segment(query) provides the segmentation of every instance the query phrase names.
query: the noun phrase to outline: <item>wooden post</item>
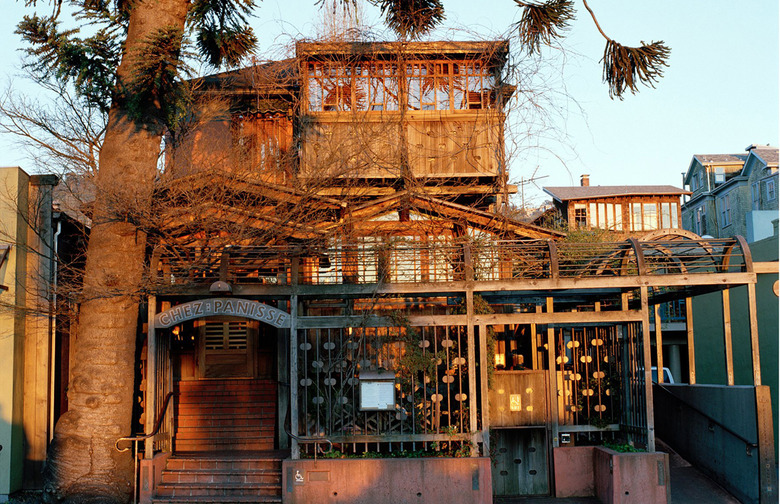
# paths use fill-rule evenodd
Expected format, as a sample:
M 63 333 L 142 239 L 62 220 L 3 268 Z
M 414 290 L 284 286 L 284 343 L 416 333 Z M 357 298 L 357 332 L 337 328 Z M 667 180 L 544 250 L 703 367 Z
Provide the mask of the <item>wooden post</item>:
M 694 385 L 696 381 L 695 353 L 693 321 L 692 304 L 692 298 L 688 297 L 685 299 L 686 311 L 686 327 L 688 350 L 689 384 Z
M 549 374 L 549 389 L 550 411 L 550 425 L 552 441 L 552 448 L 559 447 L 559 423 L 558 400 L 558 388 L 557 371 L 555 357 L 555 339 L 554 335 L 555 329 L 552 324 L 547 324 L 547 337 L 548 353 L 547 351 Z M 547 297 L 546 302 L 546 313 L 553 313 L 554 309 L 553 301 L 553 297 Z
M 727 381 L 728 386 L 734 385 L 733 353 L 732 344 L 731 318 L 730 311 L 730 294 L 729 289 L 724 289 L 722 293 L 723 325 L 725 354 Z
M 470 287 L 466 292 L 467 324 L 467 351 L 468 367 L 469 371 L 468 375 L 469 393 L 469 428 L 473 441 L 476 446 L 477 420 L 477 402 L 476 395 L 477 391 L 476 372 L 476 360 L 475 345 L 474 322 L 473 290 Z M 471 456 L 478 456 L 474 451 Z
M 656 350 L 657 371 L 658 383 L 664 383 L 664 374 L 663 369 L 664 365 L 663 358 L 662 333 L 661 326 L 660 307 L 659 303 L 654 305 L 655 328 Z
M 761 385 L 760 353 L 757 314 L 757 308 L 755 286 L 754 282 L 747 284 L 748 298 L 749 324 L 753 373 L 753 379 L 755 387 Z
M 490 455 L 489 429 L 489 406 L 488 369 L 493 363 L 493 357 L 488 355 L 487 341 L 488 327 L 484 324 L 479 325 L 480 337 L 480 381 L 481 403 L 482 441 L 483 445 L 482 456 L 487 457 Z
M 642 315 L 643 319 L 642 324 L 644 377 L 646 412 L 647 440 L 647 452 L 655 452 L 654 421 L 654 413 L 652 387 L 651 356 L 649 321 L 648 288 L 643 285 L 640 289 Z
M 290 297 L 290 316 L 289 348 L 290 396 L 289 402 L 290 412 L 290 432 L 295 436 L 299 436 L 298 427 L 298 345 L 297 323 L 298 311 L 298 299 L 296 291 L 299 279 L 299 257 L 294 257 L 291 261 L 291 279 L 292 293 Z M 300 459 L 300 448 L 297 440 L 293 437 L 290 441 L 291 458 L 295 460 Z
M 149 432 L 154 426 L 156 410 L 157 384 L 157 351 L 156 330 L 154 321 L 156 313 L 156 296 L 149 296 L 148 300 L 147 321 L 147 355 L 146 378 L 146 387 L 144 393 L 145 419 L 144 428 L 144 432 Z M 144 459 L 152 459 L 154 455 L 154 437 L 144 440 Z

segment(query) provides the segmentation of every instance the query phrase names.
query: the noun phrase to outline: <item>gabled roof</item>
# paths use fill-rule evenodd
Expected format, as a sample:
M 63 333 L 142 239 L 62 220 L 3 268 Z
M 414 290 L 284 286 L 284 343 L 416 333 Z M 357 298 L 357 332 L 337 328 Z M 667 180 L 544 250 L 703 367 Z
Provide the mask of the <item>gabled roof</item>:
M 435 217 L 463 224 L 492 233 L 498 236 L 510 235 L 514 238 L 523 238 L 546 239 L 562 237 L 566 234 L 523 222 L 501 214 L 480 210 L 426 195 L 407 191 L 401 191 L 393 195 L 378 199 L 350 209 L 344 222 L 337 225 L 343 225 L 353 221 L 363 222 L 389 211 L 401 208 L 406 208 L 428 216 Z
M 698 160 L 702 165 L 707 164 L 735 164 L 744 162 L 747 157 L 747 154 L 694 154 L 694 159 Z
M 626 185 L 624 186 L 575 186 L 543 187 L 544 191 L 549 194 L 556 200 L 560 202 L 572 200 L 600 198 L 621 196 L 676 195 L 690 194 L 690 192 L 673 186 L 665 185 Z
M 252 92 L 263 91 L 270 94 L 283 94 L 288 93 L 297 86 L 299 81 L 298 66 L 295 59 L 290 58 L 278 61 L 269 61 L 238 69 L 214 74 L 203 77 L 198 82 L 201 87 L 200 91 L 233 92 Z
M 754 156 L 757 157 L 767 165 L 767 166 L 774 167 L 778 166 L 778 148 L 769 146 L 758 146 L 750 149 L 750 156 Z

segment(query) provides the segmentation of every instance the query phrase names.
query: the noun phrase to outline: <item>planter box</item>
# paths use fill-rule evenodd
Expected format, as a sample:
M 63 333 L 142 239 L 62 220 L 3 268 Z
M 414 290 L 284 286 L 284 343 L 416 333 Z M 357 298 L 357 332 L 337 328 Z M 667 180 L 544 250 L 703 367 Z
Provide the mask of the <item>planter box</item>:
M 282 501 L 286 504 L 321 504 L 328 503 L 351 504 L 400 504 L 404 503 L 425 504 L 492 504 L 492 488 L 490 459 L 483 457 L 467 458 L 356 459 L 318 459 L 284 460 L 283 465 Z
M 577 497 L 596 496 L 604 504 L 668 504 L 671 500 L 668 454 L 659 452 L 651 453 L 621 453 L 602 447 L 562 447 L 554 449 L 554 472 L 556 497 Z

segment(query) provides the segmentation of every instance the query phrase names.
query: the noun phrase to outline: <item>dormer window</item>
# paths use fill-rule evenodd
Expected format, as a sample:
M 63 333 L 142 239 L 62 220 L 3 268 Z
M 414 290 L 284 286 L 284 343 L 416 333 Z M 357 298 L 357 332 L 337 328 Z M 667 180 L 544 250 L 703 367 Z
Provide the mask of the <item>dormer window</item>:
M 714 168 L 714 180 L 715 184 L 720 184 L 724 183 L 726 179 L 724 167 L 720 166 Z

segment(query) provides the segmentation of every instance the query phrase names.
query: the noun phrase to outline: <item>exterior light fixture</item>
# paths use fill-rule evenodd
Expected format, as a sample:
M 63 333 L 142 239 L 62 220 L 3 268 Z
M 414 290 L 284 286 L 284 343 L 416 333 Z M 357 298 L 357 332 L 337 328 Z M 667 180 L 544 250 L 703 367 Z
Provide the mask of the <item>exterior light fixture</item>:
M 222 281 L 217 281 L 212 283 L 208 291 L 213 294 L 232 294 L 232 287 L 229 283 Z

